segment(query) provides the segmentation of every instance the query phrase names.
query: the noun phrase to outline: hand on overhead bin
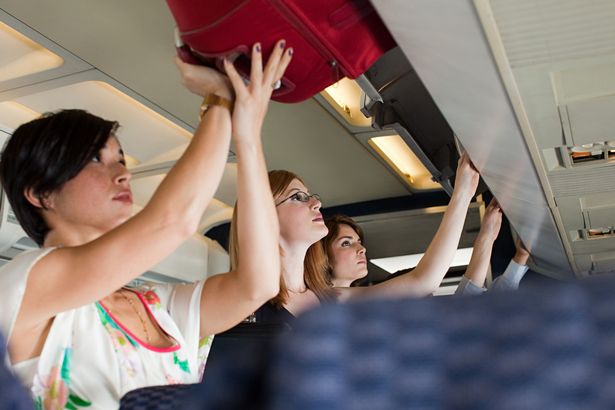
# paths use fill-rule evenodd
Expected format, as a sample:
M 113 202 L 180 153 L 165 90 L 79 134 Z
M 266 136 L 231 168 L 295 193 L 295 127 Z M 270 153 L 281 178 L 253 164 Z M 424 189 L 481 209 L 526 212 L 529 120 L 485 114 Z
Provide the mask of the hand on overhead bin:
M 455 181 L 455 186 L 453 195 L 461 195 L 466 199 L 471 199 L 475 195 L 479 180 L 479 174 L 469 158 L 468 154 L 464 152 L 458 162 Z
M 285 40 L 280 40 L 276 44 L 264 68 L 262 62 L 262 52 L 260 43 L 256 43 L 252 48 L 250 79 L 246 82 L 242 79 L 231 62 L 225 59 L 224 66 L 227 74 L 232 84 L 236 97 L 232 118 L 233 126 L 233 136 L 236 141 L 249 141 L 260 137 L 260 133 L 267 110 L 270 98 L 276 84 L 282 77 L 292 58 L 292 48 L 286 48 Z
M 182 83 L 187 89 L 193 93 L 204 97 L 208 94 L 214 94 L 232 101 L 234 98 L 232 87 L 229 78 L 218 71 L 209 67 L 189 64 L 184 62 L 176 56 L 175 61 L 181 75 L 181 79 Z
M 527 261 L 529 257 L 530 253 L 528 249 L 525 246 L 521 239 L 518 237 L 515 243 L 516 251 L 515 255 L 514 255 L 513 259 L 517 264 L 522 265 L 527 265 Z
M 496 239 L 500 230 L 502 219 L 502 212 L 500 207 L 496 199 L 494 198 L 487 207 L 483 218 L 478 238 L 482 238 L 493 243 Z

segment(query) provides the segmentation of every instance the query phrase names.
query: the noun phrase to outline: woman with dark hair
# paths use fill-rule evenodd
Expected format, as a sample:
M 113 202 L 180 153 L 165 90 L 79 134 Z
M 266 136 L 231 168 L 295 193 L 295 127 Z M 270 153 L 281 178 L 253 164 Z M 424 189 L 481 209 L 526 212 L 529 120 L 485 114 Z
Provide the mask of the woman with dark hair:
M 449 267 L 456 250 L 465 220 L 467 209 L 478 183 L 479 176 L 466 154 L 459 160 L 454 191 L 440 226 L 424 256 L 412 274 L 405 274 L 371 287 L 333 287 L 327 275 L 327 256 L 320 240 L 326 236 L 328 231 L 320 211 L 321 203 L 317 194 L 309 194 L 303 181 L 296 175 L 287 171 L 270 171 L 269 180 L 275 203 L 280 227 L 281 276 L 280 294 L 255 312 L 256 321 L 269 322 L 290 322 L 294 316 L 325 301 L 347 301 L 352 299 L 369 297 L 427 296 L 437 288 Z M 241 247 L 232 242 L 231 257 L 237 255 Z M 231 225 L 231 239 L 237 236 L 236 224 Z M 238 201 L 239 205 L 236 209 L 241 209 L 242 203 Z
M 131 218 L 132 202 L 129 173 L 116 132 L 118 125 L 80 110 L 67 110 L 45 115 L 18 128 L 7 143 L 0 164 L 0 179 L 16 215 L 26 231 L 42 248 L 21 254 L 0 270 L 0 328 L 7 337 L 12 368 L 32 391 L 38 408 L 117 408 L 120 397 L 129 390 L 148 385 L 193 382 L 200 380 L 212 335 L 230 328 L 279 291 L 278 225 L 268 185 L 260 135 L 273 85 L 279 80 L 291 59 L 292 50 L 279 41 L 263 70 L 260 44 L 253 46 L 250 84 L 246 86 L 230 62 L 224 62 L 228 78 L 210 69 L 177 62 L 185 87 L 204 98 L 202 118 L 190 144 L 141 212 Z M 162 260 L 194 232 L 219 183 L 229 150 L 232 129 L 238 161 L 237 193 L 242 205 L 238 220 L 242 251 L 232 271 L 192 285 L 156 285 L 143 289 L 128 289 L 124 285 Z

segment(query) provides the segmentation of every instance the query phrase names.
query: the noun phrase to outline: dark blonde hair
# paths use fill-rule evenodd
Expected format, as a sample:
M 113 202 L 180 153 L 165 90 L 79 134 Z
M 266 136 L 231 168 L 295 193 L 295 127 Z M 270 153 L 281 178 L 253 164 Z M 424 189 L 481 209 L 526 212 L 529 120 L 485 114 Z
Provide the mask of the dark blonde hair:
M 345 215 L 338 214 L 330 217 L 325 220 L 325 223 L 328 229 L 328 234 L 321 241 L 323 247 L 327 255 L 328 262 L 326 271 L 327 273 L 327 278 L 330 282 L 333 279 L 332 264 L 334 257 L 331 250 L 332 249 L 332 245 L 339 233 L 341 225 L 347 225 L 355 231 L 359 237 L 362 243 L 364 243 L 364 231 L 353 219 Z
M 333 299 L 334 295 L 331 282 L 328 279 L 327 269 L 328 265 L 327 256 L 320 240 L 308 248 L 304 261 L 304 280 L 307 288 L 313 291 L 321 301 L 328 301 Z M 275 198 L 282 194 L 295 179 L 303 183 L 302 179 L 292 172 L 283 170 L 273 170 L 268 173 L 270 186 L 272 193 Z M 231 269 L 236 269 L 239 259 L 237 221 L 237 205 L 236 203 L 231 224 L 229 250 L 231 262 Z M 280 291 L 276 297 L 271 300 L 272 303 L 279 307 L 286 303 L 288 299 L 288 291 L 281 271 Z

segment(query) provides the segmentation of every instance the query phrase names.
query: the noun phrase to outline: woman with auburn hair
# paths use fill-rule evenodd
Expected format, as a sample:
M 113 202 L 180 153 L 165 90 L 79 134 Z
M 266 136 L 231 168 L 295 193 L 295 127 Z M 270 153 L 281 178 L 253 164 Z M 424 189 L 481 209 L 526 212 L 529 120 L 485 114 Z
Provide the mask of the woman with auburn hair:
M 320 212 L 321 204 L 318 194 L 310 194 L 301 178 L 288 171 L 271 171 L 268 176 L 276 207 L 280 230 L 281 284 L 279 294 L 255 313 L 257 321 L 289 322 L 298 314 L 323 302 L 332 300 L 343 301 L 367 297 L 389 297 L 412 296 L 417 297 L 429 295 L 438 287 L 454 256 L 464 224 L 468 206 L 476 190 L 479 176 L 465 153 L 458 162 L 454 191 L 440 226 L 420 263 L 411 274 L 405 274 L 371 287 L 333 287 L 328 277 L 326 253 L 320 240 L 326 236 L 328 231 Z M 231 256 L 238 251 L 236 241 L 232 241 Z M 236 237 L 235 224 L 232 224 L 231 236 Z
M 351 218 L 344 215 L 335 215 L 326 219 L 326 224 L 329 231 L 326 237 L 322 239 L 322 244 L 327 253 L 328 261 L 328 277 L 335 287 L 348 287 L 355 281 L 363 278 L 368 274 L 364 233 L 360 225 Z M 502 217 L 502 212 L 496 200 L 492 200 L 490 204 L 486 207 L 480 230 L 475 240 L 471 259 L 459 285 L 456 290 L 457 295 L 469 295 L 480 294 L 487 290 L 484 285 L 490 262 L 493 245 L 499 233 Z M 502 275 L 496 278 L 488 290 L 513 290 L 518 288 L 520 281 L 527 270 L 526 264 L 529 254 L 518 239 L 516 243 L 517 252 Z
M 318 211 L 319 222 L 306 229 L 302 230 L 308 238 L 303 247 L 295 248 L 288 242 L 293 242 L 293 232 L 292 222 L 286 219 L 283 226 L 280 220 L 280 256 L 281 264 L 280 289 L 278 294 L 254 313 L 250 319 L 259 322 L 290 322 L 295 315 L 311 306 L 318 305 L 320 301 L 335 301 L 335 296 L 326 274 L 327 264 L 326 253 L 318 240 L 326 233 L 326 228 L 322 222 L 322 217 Z M 269 171 L 269 183 L 274 199 L 278 198 L 291 186 L 299 185 L 304 186 L 302 179 L 292 172 L 283 170 Z M 237 239 L 238 230 L 237 219 L 239 203 L 235 208 L 231 225 L 230 248 L 231 269 L 238 263 L 239 247 Z M 296 274 L 292 276 L 285 274 L 292 264 L 295 272 L 302 272 L 300 277 Z M 316 200 L 320 209 L 320 202 L 316 194 Z M 287 201 L 297 202 L 296 197 Z M 304 207 L 308 201 L 303 201 Z M 291 305 L 290 310 L 285 307 Z
M 328 229 L 328 235 L 320 241 L 327 254 L 328 264 L 327 271 L 328 277 L 334 287 L 350 287 L 353 282 L 366 277 L 368 273 L 366 253 L 367 251 L 364 245 L 365 238 L 363 230 L 358 223 L 348 216 L 338 214 L 326 219 L 325 223 Z
M 32 391 L 37 408 L 54 409 L 74 408 L 106 409 L 117 408 L 121 397 L 128 391 L 142 386 L 199 382 L 211 343 L 211 336 L 232 327 L 279 292 L 278 225 L 273 201 L 270 195 L 260 133 L 273 88 L 289 64 L 293 52 L 279 41 L 263 69 L 260 43 L 253 46 L 250 82 L 247 86 L 229 61 L 224 63 L 228 78 L 209 68 L 188 65 L 177 60 L 185 87 L 204 98 L 200 123 L 190 143 L 141 212 L 132 217 L 131 177 L 116 132 L 118 124 L 79 110 L 65 110 L 43 116 L 19 127 L 9 139 L 0 163 L 0 179 L 19 222 L 41 248 L 22 253 L 0 270 L 0 328 L 8 340 L 9 357 L 13 370 Z M 221 179 L 232 136 L 236 146 L 238 167 L 237 190 L 242 206 L 238 216 L 239 238 L 242 250 L 232 271 L 189 285 L 153 285 L 146 289 L 127 288 L 126 284 L 159 262 L 196 231 L 197 226 Z

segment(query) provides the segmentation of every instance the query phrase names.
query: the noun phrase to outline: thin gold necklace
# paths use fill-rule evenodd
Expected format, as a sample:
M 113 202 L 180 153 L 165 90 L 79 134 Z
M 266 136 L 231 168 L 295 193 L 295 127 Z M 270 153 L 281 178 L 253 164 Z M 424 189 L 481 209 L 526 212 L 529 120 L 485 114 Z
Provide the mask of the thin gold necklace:
M 118 292 L 130 305 L 134 311 L 137 315 L 140 321 L 145 334 L 147 344 L 151 344 L 151 342 L 148 330 L 144 319 L 132 300 L 126 296 L 123 292 L 124 289 L 120 289 Z

